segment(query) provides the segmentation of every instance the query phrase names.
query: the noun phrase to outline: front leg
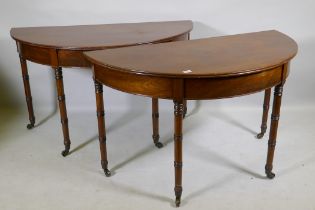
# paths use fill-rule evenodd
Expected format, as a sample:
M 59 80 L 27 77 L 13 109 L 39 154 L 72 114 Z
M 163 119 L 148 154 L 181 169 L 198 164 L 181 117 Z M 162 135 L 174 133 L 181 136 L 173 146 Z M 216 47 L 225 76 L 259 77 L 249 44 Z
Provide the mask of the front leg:
M 63 80 L 62 69 L 61 67 L 57 67 L 56 69 L 55 67 L 55 77 L 56 81 L 57 91 L 58 96 L 57 97 L 59 105 L 60 114 L 62 127 L 64 139 L 65 150 L 63 150 L 61 154 L 65 157 L 69 153 L 71 141 L 70 142 L 68 123 L 67 112 L 65 98 Z
M 103 169 L 105 174 L 107 177 L 111 176 L 111 172 L 108 169 L 107 151 L 106 144 L 106 139 L 105 120 L 104 118 L 105 114 L 104 110 L 103 93 L 103 88 L 102 84 L 98 82 L 96 80 L 94 81 L 95 85 L 96 103 L 97 113 L 98 127 L 99 135 L 99 139 L 101 158 L 101 165 Z
M 273 167 L 274 149 L 275 150 L 277 134 L 278 125 L 280 114 L 281 101 L 282 97 L 283 88 L 283 84 L 280 84 L 275 87 L 274 94 L 273 106 L 271 118 L 270 134 L 269 135 L 268 148 L 267 159 L 265 168 L 265 172 L 268 178 L 271 179 L 275 177 L 275 175 L 272 171 Z
M 29 122 L 30 122 L 27 126 L 28 129 L 32 129 L 34 127 L 35 123 L 35 118 L 33 108 L 31 90 L 29 80 L 28 70 L 27 67 L 27 63 L 25 59 L 20 55 L 20 61 L 22 73 L 24 88 L 26 101 L 29 115 Z
M 174 100 L 174 158 L 175 178 L 175 186 L 174 188 L 176 199 L 175 203 L 177 208 L 178 207 L 180 206 L 182 191 L 182 167 L 183 163 L 182 162 L 182 133 L 184 109 L 184 104 L 183 100 L 177 100 L 179 101 Z

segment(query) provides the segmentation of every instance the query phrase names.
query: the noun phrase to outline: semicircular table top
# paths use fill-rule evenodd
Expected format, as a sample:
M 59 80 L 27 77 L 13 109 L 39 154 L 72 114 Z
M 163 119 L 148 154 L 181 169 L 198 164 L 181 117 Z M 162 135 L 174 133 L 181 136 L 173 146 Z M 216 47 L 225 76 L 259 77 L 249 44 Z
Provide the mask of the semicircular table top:
M 132 73 L 165 77 L 189 78 L 208 77 L 222 77 L 247 74 L 264 71 L 281 65 L 287 62 L 296 55 L 298 47 L 294 40 L 282 33 L 274 30 L 266 31 L 242 34 L 209 38 L 151 45 L 146 45 L 115 49 L 85 52 L 86 57 L 93 63 L 114 70 Z
M 107 24 L 99 25 L 88 25 L 66 26 L 37 27 L 17 28 L 12 28 L 10 32 L 12 38 L 25 44 L 49 48 L 80 50 L 96 50 L 102 48 L 110 48 L 127 46 L 141 44 L 159 42 L 186 34 L 192 30 L 193 24 L 191 20 L 184 20 L 182 21 L 150 22 L 138 23 Z

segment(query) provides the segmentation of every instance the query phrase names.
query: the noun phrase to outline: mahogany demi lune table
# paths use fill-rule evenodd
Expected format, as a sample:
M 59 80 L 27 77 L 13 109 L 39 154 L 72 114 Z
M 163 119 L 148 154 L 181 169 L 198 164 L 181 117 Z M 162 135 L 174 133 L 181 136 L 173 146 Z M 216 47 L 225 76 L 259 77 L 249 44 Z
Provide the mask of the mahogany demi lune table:
M 182 131 L 184 107 L 184 100 L 205 100 L 240 96 L 250 94 L 275 87 L 268 146 L 267 159 L 265 167 L 265 172 L 268 178 L 272 179 L 275 175 L 272 171 L 280 109 L 283 86 L 289 74 L 289 62 L 297 54 L 297 45 L 294 40 L 279 32 L 275 30 L 187 41 L 185 41 L 153 45 L 148 45 L 101 51 L 87 52 L 83 54 L 93 63 L 99 134 L 100 141 L 102 165 L 104 170 L 108 172 L 105 127 L 102 88 L 102 84 L 124 92 L 157 98 L 170 99 L 174 101 L 174 157 L 176 206 L 179 206 L 182 192 L 182 152 L 183 136 Z
M 193 26 L 192 21 L 182 21 L 155 22 L 137 23 L 112 24 L 94 25 L 65 26 L 45 27 L 12 28 L 10 33 L 12 37 L 16 42 L 21 64 L 24 87 L 30 122 L 27 126 L 28 130 L 35 126 L 35 118 L 33 109 L 31 92 L 26 60 L 50 66 L 54 69 L 56 82 L 61 121 L 64 139 L 65 150 L 61 152 L 64 157 L 69 153 L 71 141 L 69 136 L 68 121 L 65 99 L 62 71 L 62 67 L 89 67 L 90 64 L 83 55 L 83 51 L 99 50 L 113 48 L 117 48 L 136 45 L 159 43 L 169 42 L 189 39 L 189 34 Z M 158 128 L 158 99 L 152 97 L 153 139 L 155 145 L 159 148 L 163 146 L 159 141 Z

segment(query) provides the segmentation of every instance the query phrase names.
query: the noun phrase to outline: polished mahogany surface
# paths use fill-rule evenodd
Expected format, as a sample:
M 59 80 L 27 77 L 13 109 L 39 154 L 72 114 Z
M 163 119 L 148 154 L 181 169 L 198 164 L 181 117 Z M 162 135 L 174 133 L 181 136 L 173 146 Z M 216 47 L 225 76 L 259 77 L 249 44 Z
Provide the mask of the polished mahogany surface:
M 98 25 L 88 25 L 66 26 L 38 27 L 16 28 L 11 28 L 11 35 L 13 39 L 22 43 L 37 46 L 49 48 L 60 49 L 85 50 L 96 50 L 106 48 L 111 48 L 156 42 L 164 42 L 175 37 L 176 36 L 183 35 L 190 32 L 193 26 L 192 21 L 186 20 L 182 21 L 153 22 L 137 23 L 108 24 Z
M 115 70 L 138 74 L 166 76 L 167 77 L 191 78 L 206 77 L 221 77 L 258 72 L 272 68 L 288 62 L 297 52 L 297 45 L 291 38 L 277 31 L 272 30 L 260 32 L 210 38 L 195 40 L 158 44 L 153 46 L 148 45 L 109 50 L 90 52 L 85 53 L 89 59 L 98 64 L 109 68 Z

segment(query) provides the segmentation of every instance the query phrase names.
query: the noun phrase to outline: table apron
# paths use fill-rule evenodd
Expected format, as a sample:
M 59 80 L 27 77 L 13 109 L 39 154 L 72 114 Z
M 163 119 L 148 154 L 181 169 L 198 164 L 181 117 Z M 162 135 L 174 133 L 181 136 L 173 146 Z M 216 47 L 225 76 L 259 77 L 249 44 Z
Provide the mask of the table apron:
M 173 95 L 173 82 L 172 78 L 164 78 L 145 75 L 136 74 L 132 74 L 125 72 L 116 71 L 109 68 L 103 67 L 96 64 L 93 67 L 94 77 L 95 79 L 105 85 L 118 90 L 129 93 L 137 95 L 149 96 L 155 98 L 160 98 L 171 99 Z
M 63 67 L 90 67 L 91 65 L 89 61 L 84 57 L 83 52 L 83 51 L 70 50 L 66 50 L 62 49 L 63 50 L 58 50 L 58 55 L 59 65 Z
M 182 92 L 183 99 L 193 100 L 227 98 L 236 96 L 245 95 L 261 91 L 281 83 L 287 77 L 289 72 L 286 64 L 267 70 L 261 72 L 244 75 L 233 76 L 231 77 L 207 78 L 180 78 L 164 77 L 136 74 L 115 70 L 94 64 L 94 78 L 105 85 L 118 90 L 129 93 L 157 98 L 171 99 L 178 98 L 178 92 Z M 181 80 L 183 84 L 182 91 L 173 91 L 179 88 L 175 88 L 179 80 Z
M 18 53 L 26 60 L 41 64 L 46 65 L 57 67 L 90 67 L 91 65 L 89 61 L 84 57 L 83 52 L 84 50 L 60 49 L 45 47 L 37 46 L 17 41 L 17 45 Z M 163 43 L 176 41 L 180 41 L 189 39 L 189 32 L 184 34 L 168 38 L 161 40 L 151 42 L 153 43 Z M 104 49 L 101 47 L 97 50 Z M 120 48 L 118 47 L 112 47 L 115 48 Z M 133 44 L 136 45 L 138 44 Z M 85 50 L 88 51 L 90 50 Z
M 200 78 L 196 79 L 192 78 L 188 79 L 185 79 L 184 88 L 184 98 L 193 100 L 204 99 L 210 99 L 227 98 L 236 96 L 245 95 L 261 91 L 274 86 L 282 82 L 288 75 L 288 71 L 284 72 L 284 65 L 281 65 L 272 69 L 253 74 L 241 75 L 233 77 L 209 78 Z
M 25 44 L 18 42 L 17 43 L 17 49 L 19 54 L 23 59 L 31 61 L 37 63 L 45 65 L 53 66 L 57 67 L 59 65 L 58 63 L 57 52 L 55 49 L 47 48 L 40 47 L 31 45 Z
M 48 48 L 36 46 L 31 45 L 18 42 L 17 43 L 18 52 L 23 59 L 31 61 L 37 63 L 54 67 L 90 67 L 90 64 L 83 54 L 83 51 L 69 50 L 63 49 L 57 50 L 59 49 Z

